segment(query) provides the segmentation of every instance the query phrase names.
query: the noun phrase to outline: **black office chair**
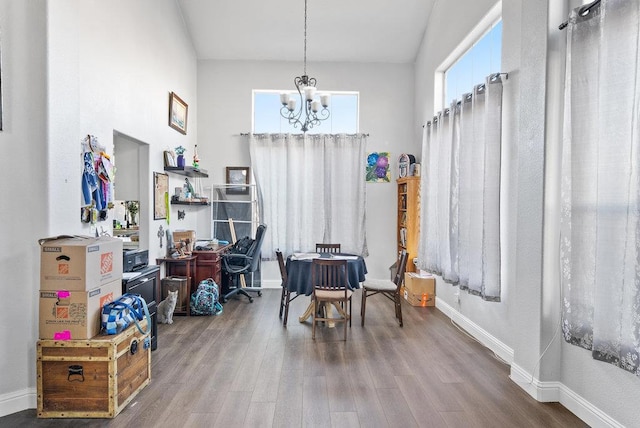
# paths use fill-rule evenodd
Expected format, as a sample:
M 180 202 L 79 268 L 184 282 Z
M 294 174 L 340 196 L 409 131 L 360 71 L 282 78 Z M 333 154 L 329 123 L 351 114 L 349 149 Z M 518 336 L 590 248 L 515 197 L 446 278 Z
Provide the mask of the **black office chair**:
M 238 294 L 248 297 L 250 302 L 254 300 L 248 292 L 257 292 L 258 296 L 262 296 L 261 288 L 251 289 L 254 287 L 242 287 L 240 283 L 240 274 L 254 273 L 259 267 L 261 248 L 264 237 L 264 233 L 266 229 L 266 225 L 259 225 L 256 232 L 256 236 L 245 254 L 233 252 L 233 248 L 230 252 L 222 254 L 222 267 L 223 271 L 229 274 L 232 279 L 230 285 L 235 285 L 229 292 L 222 297 L 222 303 L 227 302 L 231 296 Z

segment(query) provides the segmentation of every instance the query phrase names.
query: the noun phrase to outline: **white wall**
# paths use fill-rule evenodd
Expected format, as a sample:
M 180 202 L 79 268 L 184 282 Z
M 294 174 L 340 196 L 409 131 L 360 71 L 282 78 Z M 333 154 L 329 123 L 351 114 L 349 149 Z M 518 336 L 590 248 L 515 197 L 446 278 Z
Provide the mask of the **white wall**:
M 170 0 L 157 1 L 149 0 L 132 2 L 121 0 L 115 2 L 68 0 L 49 2 L 49 81 L 50 139 L 54 148 L 50 154 L 51 175 L 49 182 L 49 191 L 52 196 L 50 222 L 51 233 L 88 233 L 88 227 L 83 227 L 77 220 L 77 203 L 80 199 L 77 173 L 79 165 L 78 149 L 82 135 L 93 134 L 112 152 L 114 130 L 151 146 L 149 163 L 150 171 L 163 171 L 163 150 L 182 145 L 192 151 L 197 138 L 197 116 L 196 65 L 195 54 L 176 3 Z M 168 99 L 170 91 L 175 91 L 189 106 L 188 135 L 183 135 L 168 126 Z M 147 199 L 141 197 L 141 216 L 145 216 L 150 226 L 149 241 L 150 259 L 163 255 L 156 233 L 160 225 L 167 226 L 164 221 L 153 221 L 153 201 L 152 184 L 149 178 Z M 184 177 L 171 176 L 170 189 L 183 183 Z M 171 223 L 172 228 L 192 225 Z M 172 219 L 177 223 L 174 209 Z
M 24 2 L 19 0 L 0 0 L 0 45 L 2 60 L 3 129 L 0 133 L 0 139 L 2 166 L 0 170 L 0 190 L 3 200 L 0 204 L 0 219 L 2 242 L 0 249 L 0 273 L 2 294 L 6 302 L 0 314 L 0 416 L 35 406 L 35 344 L 38 315 L 36 291 L 39 278 L 39 257 L 37 240 L 46 234 L 48 200 L 47 190 L 46 65 L 46 4 L 44 0 Z
M 639 426 L 640 410 L 635 403 L 640 386 L 636 377 L 611 365 L 593 360 L 589 352 L 566 343 L 556 333 L 560 309 L 557 234 L 560 138 L 559 117 L 561 113 L 564 33 L 559 33 L 557 27 L 567 16 L 568 2 L 533 2 L 518 0 L 503 0 L 503 71 L 510 74 L 504 85 L 503 128 L 503 176 L 506 182 L 502 194 L 503 299 L 501 303 L 490 303 L 462 293 L 462 304 L 457 308 L 453 296 L 456 287 L 437 281 L 438 306 L 456 318 L 464 320 L 481 339 L 492 338 L 494 349 L 512 351 L 511 377 L 524 389 L 541 401 L 559 401 L 593 426 Z M 455 4 L 437 3 L 416 64 L 416 123 L 422 123 L 433 115 L 433 73 L 437 67 L 493 5 L 494 1 L 466 0 Z M 550 343 L 550 348 L 541 360 L 541 355 Z M 455 15 L 461 9 L 466 10 L 464 15 Z
M 208 164 L 212 183 L 223 183 L 225 166 L 250 166 L 248 139 L 238 134 L 251 131 L 252 89 L 292 89 L 294 77 L 301 74 L 302 63 L 280 62 L 202 61 L 198 67 L 199 131 L 199 151 L 203 165 Z M 367 151 L 390 151 L 395 168 L 397 157 L 402 153 L 420 154 L 420 141 L 414 137 L 412 126 L 413 98 L 413 67 L 409 65 L 334 63 L 309 63 L 308 74 L 318 79 L 318 88 L 327 90 L 360 92 L 360 131 L 370 134 Z M 370 277 L 389 277 L 388 267 L 395 261 L 396 184 L 394 176 L 392 183 L 367 184 L 367 239 L 370 256 L 366 260 Z M 263 270 L 265 279 L 279 284 L 279 272 L 267 265 Z
M 92 133 L 112 152 L 114 130 L 148 144 L 149 172 L 163 170 L 162 150 L 180 145 L 193 149 L 197 136 L 196 58 L 177 5 L 174 0 L 116 0 L 107 2 L 94 0 L 70 0 L 42 1 L 0 0 L 0 29 L 3 64 L 2 76 L 6 128 L 0 135 L 7 160 L 0 171 L 2 195 L 13 200 L 0 206 L 0 220 L 4 228 L 2 248 L 0 252 L 0 274 L 5 285 L 10 285 L 10 303 L 0 313 L 0 416 L 36 406 L 35 344 L 38 337 L 37 292 L 39 288 L 39 249 L 36 239 L 57 234 L 89 234 L 91 229 L 80 222 L 81 138 Z M 167 126 L 169 91 L 175 91 L 190 105 L 188 135 L 184 136 Z M 147 193 L 141 200 L 148 208 L 145 214 L 152 231 L 145 237 L 151 259 L 164 253 L 155 232 L 165 221 L 153 221 L 151 178 Z M 177 176 L 170 179 L 178 185 L 183 181 Z

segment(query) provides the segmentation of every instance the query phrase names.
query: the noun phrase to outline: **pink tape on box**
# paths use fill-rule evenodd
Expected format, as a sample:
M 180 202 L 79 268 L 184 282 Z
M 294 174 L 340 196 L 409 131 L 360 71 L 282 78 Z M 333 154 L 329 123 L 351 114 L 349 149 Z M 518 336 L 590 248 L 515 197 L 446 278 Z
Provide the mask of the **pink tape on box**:
M 70 292 L 66 290 L 59 290 L 57 293 L 59 299 L 65 299 L 70 297 Z
M 63 331 L 54 333 L 54 340 L 60 340 L 62 341 L 71 340 L 71 333 L 69 330 L 65 330 Z

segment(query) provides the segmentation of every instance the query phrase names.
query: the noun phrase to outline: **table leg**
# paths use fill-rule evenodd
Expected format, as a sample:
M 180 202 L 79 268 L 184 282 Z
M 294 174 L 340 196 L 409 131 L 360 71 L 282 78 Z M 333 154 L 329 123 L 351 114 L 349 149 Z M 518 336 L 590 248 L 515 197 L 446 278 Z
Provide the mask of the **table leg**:
M 303 314 L 299 318 L 299 322 L 302 323 L 312 316 L 314 308 L 313 299 Z M 331 310 L 332 305 L 327 305 L 323 301 L 322 305 L 326 306 L 325 307 L 327 319 L 332 317 L 332 308 Z M 341 315 L 346 317 L 346 315 L 337 303 L 333 303 L 337 310 Z M 329 321 L 327 324 L 329 328 L 335 327 L 335 322 Z
M 305 322 L 308 318 L 312 316 L 313 311 L 314 307 L 314 303 L 313 300 L 311 300 L 309 305 L 303 314 L 299 318 L 299 322 L 301 323 Z
M 333 306 L 335 307 L 337 311 L 340 315 L 348 320 L 349 318 L 349 316 L 337 302 L 333 302 Z
M 325 302 L 325 306 L 326 316 L 327 318 L 331 318 L 333 317 L 332 310 L 332 305 L 330 304 L 326 304 Z M 328 321 L 327 324 L 329 328 L 334 328 L 335 326 L 335 322 L 333 321 Z M 335 306 L 335 303 L 332 304 Z

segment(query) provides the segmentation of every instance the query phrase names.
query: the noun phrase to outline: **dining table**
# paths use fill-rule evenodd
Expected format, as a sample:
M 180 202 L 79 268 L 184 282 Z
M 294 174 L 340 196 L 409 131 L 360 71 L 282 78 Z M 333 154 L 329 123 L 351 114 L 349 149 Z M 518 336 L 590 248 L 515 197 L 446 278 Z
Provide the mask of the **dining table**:
M 317 258 L 347 260 L 347 272 L 348 286 L 352 289 L 356 289 L 360 288 L 360 283 L 365 281 L 365 276 L 367 273 L 367 268 L 363 257 L 359 255 L 344 253 L 294 253 L 287 257 L 286 261 L 287 279 L 287 287 L 289 291 L 297 294 L 310 296 L 314 289 L 311 272 L 313 259 Z M 298 318 L 300 322 L 306 321 L 313 313 L 313 300 L 307 308 L 303 315 Z

